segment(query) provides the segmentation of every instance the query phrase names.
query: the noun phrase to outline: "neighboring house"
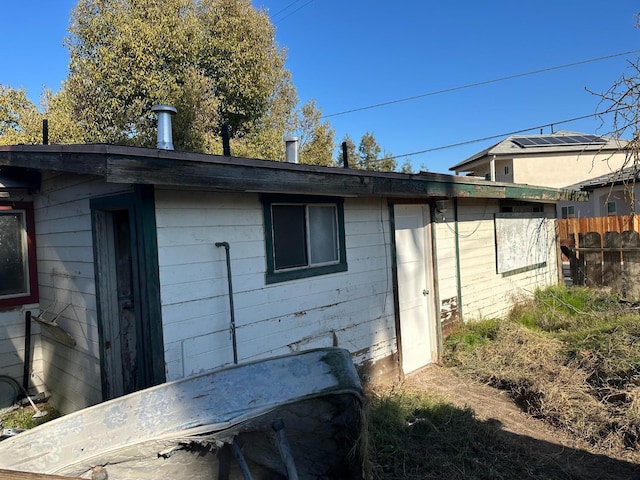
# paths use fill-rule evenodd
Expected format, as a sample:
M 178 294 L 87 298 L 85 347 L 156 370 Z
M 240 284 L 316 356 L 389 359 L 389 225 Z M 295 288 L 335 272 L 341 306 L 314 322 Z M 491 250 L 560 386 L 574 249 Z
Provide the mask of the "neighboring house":
M 597 176 L 610 174 L 625 166 L 626 153 L 623 149 L 627 142 L 593 135 L 561 131 L 553 134 L 543 135 L 511 136 L 449 168 L 457 174 L 480 177 L 486 180 L 562 188 Z
M 0 257 L 10 261 L 0 265 L 0 372 L 22 381 L 23 367 L 32 392 L 49 390 L 58 409 L 68 412 L 145 387 L 232 363 L 235 355 L 242 362 L 315 347 L 336 345 L 348 349 L 363 378 L 399 377 L 437 360 L 444 333 L 459 321 L 504 315 L 514 298 L 559 281 L 557 250 L 554 228 L 555 202 L 580 197 L 581 193 L 428 173 L 416 175 L 382 173 L 153 149 L 101 145 L 0 146 Z M 35 319 L 29 323 L 25 312 L 32 312 Z
M 637 166 L 632 166 L 614 172 L 598 176 L 569 186 L 566 188 L 589 193 L 589 200 L 585 202 L 572 202 L 562 201 L 558 203 L 559 218 L 621 216 L 632 214 L 631 206 L 634 205 L 633 213 L 637 214 L 640 210 L 640 174 Z

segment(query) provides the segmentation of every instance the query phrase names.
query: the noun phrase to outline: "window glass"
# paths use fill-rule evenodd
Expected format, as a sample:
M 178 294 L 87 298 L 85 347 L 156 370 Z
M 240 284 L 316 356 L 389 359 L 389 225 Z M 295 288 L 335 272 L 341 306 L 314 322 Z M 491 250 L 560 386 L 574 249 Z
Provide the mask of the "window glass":
M 318 264 L 338 261 L 338 251 L 337 228 L 336 222 L 337 214 L 335 205 L 327 206 L 309 206 L 308 210 L 309 216 L 309 231 L 311 264 Z
M 275 258 L 274 261 L 276 270 L 298 267 L 307 265 L 306 238 L 305 205 L 273 205 L 272 210 L 274 253 Z
M 346 256 L 343 200 L 339 198 L 297 195 L 266 195 L 262 196 L 265 231 L 266 261 L 266 272 L 265 279 L 267 284 L 307 278 L 315 276 L 347 271 L 348 267 Z
M 26 242 L 26 231 L 25 216 L 24 212 L 12 210 L 13 211 L 0 211 L 0 297 L 6 297 L 29 294 L 29 287 L 27 265 Z
M 615 215 L 616 213 L 616 205 L 615 201 L 609 201 L 611 202 L 607 202 L 607 214 L 610 215 Z

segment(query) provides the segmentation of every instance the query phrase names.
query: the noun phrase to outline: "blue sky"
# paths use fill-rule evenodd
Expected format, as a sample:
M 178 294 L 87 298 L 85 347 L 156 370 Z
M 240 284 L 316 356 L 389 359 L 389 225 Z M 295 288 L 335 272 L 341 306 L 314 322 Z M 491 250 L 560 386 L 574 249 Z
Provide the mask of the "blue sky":
M 334 128 L 338 144 L 347 132 L 357 143 L 364 132 L 372 132 L 383 148 L 397 156 L 425 150 L 433 151 L 397 159 L 401 163 L 408 157 L 414 168 L 446 173 L 450 166 L 500 140 L 494 139 L 452 148 L 441 147 L 526 129 L 531 133 L 540 133 L 538 126 L 554 123 L 555 128 L 593 134 L 606 134 L 610 128 L 594 118 L 559 124 L 563 121 L 595 113 L 600 99 L 584 89 L 604 93 L 623 72 L 629 73 L 628 60 L 638 58 L 640 52 L 433 95 L 427 94 L 640 49 L 640 29 L 634 28 L 640 8 L 634 0 L 574 0 L 529 2 L 452 0 L 445 2 L 414 0 L 392 2 L 377 0 L 253 0 L 254 5 L 270 11 L 280 46 L 286 48 L 289 68 L 301 102 L 314 98 Z M 3 4 L 4 41 L 0 47 L 0 84 L 26 89 L 32 100 L 37 100 L 44 85 L 56 91 L 67 74 L 68 56 L 63 41 L 75 0 L 26 0 Z M 414 96 L 422 98 L 341 115 L 333 114 Z

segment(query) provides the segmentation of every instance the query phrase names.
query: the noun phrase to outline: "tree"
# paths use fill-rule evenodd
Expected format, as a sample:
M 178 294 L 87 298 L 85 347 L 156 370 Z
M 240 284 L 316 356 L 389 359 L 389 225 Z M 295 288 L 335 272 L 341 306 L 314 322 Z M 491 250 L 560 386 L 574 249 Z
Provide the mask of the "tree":
M 220 128 L 222 121 L 230 125 L 236 147 L 248 156 L 253 150 L 262 153 L 277 140 L 279 150 L 296 101 L 289 74 L 284 67 L 285 55 L 275 42 L 274 28 L 265 12 L 254 9 L 248 0 L 80 0 L 73 11 L 67 44 L 70 52 L 70 72 L 61 92 L 54 100 L 60 111 L 69 111 L 81 126 L 85 141 L 149 146 L 155 142 L 155 116 L 149 111 L 152 105 L 162 103 L 174 105 L 178 111 L 174 121 L 174 144 L 177 149 L 221 153 Z
M 301 108 L 300 117 L 300 148 L 299 159 L 300 163 L 315 165 L 330 166 L 335 166 L 332 154 L 335 148 L 334 137 L 335 132 L 327 121 L 321 122 L 322 112 L 316 105 L 315 100 L 310 100 Z
M 343 165 L 343 153 L 342 144 L 346 144 L 347 159 L 350 168 L 355 168 L 359 158 L 355 144 L 349 135 L 345 134 L 341 143 L 340 147 L 339 152 L 336 158 L 336 164 Z
M 26 93 L 24 89 L 14 89 L 8 86 L 0 85 L 0 144 L 8 145 L 11 144 L 28 144 L 41 143 L 42 139 L 42 116 L 35 105 L 27 98 Z
M 405 159 L 400 169 L 401 174 L 402 173 L 409 174 L 415 173 L 413 171 L 413 167 L 409 159 Z
M 362 137 L 358 149 L 359 157 L 355 167 L 360 169 L 373 171 L 390 172 L 396 169 L 396 162 L 391 153 L 382 150 L 372 132 L 366 132 Z

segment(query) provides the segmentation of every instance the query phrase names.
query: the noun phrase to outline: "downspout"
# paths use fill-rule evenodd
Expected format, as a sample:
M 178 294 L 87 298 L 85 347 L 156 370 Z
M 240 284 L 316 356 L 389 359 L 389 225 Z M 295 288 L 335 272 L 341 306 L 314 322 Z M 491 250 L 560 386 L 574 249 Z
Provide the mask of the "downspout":
M 464 322 L 462 307 L 462 297 L 461 274 L 460 249 L 459 238 L 459 230 L 458 207 L 458 198 L 454 196 L 454 228 L 455 246 L 456 268 L 457 289 L 458 303 L 458 313 L 460 321 Z
M 29 309 L 25 313 L 25 351 L 24 355 L 23 376 L 23 389 L 28 392 L 29 386 L 30 367 L 31 361 L 31 327 L 32 313 Z

